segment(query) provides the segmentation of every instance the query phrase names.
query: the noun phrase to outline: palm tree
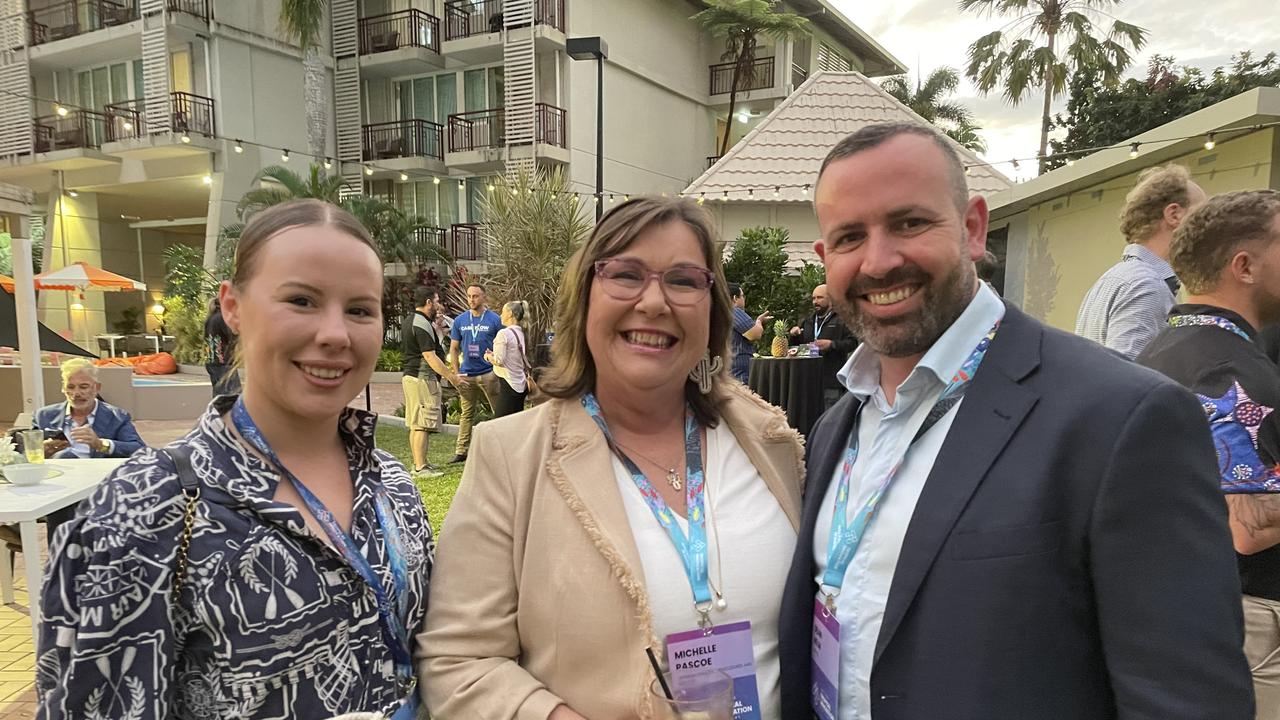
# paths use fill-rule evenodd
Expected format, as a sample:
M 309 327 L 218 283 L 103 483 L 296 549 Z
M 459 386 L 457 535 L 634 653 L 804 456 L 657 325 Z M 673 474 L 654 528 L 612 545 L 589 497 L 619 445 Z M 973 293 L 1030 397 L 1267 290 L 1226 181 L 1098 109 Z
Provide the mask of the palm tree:
M 712 36 L 725 39 L 725 50 L 721 59 L 734 63 L 731 84 L 726 128 L 717 154 L 722 156 L 728 151 L 730 132 L 739 88 L 748 85 L 755 75 L 755 55 L 759 40 L 763 35 L 780 41 L 808 35 L 808 20 L 794 14 L 774 11 L 776 0 L 708 0 L 708 7 L 691 17 Z
M 1147 30 L 1117 19 L 1103 10 L 1119 4 L 1120 0 L 959 0 L 960 9 L 1001 16 L 1011 13 L 1015 16 L 1005 27 L 981 37 L 970 46 L 966 74 L 984 95 L 1001 85 L 1007 100 L 1016 105 L 1026 98 L 1033 88 L 1043 89 L 1042 125 L 1039 152 L 1041 171 L 1045 169 L 1052 100 L 1065 92 L 1071 75 L 1084 68 L 1096 70 L 1107 84 L 1115 84 L 1133 61 L 1133 54 L 1145 44 Z M 1105 37 L 1094 35 L 1099 27 L 1108 24 Z
M 487 248 L 487 268 L 484 279 L 495 301 L 526 300 L 530 311 L 525 329 L 531 345 L 536 345 L 551 326 L 555 298 L 568 260 L 590 231 L 591 221 L 584 206 L 572 192 L 568 178 L 563 169 L 558 168 L 550 172 L 539 170 L 532 174 L 521 170 L 514 178 L 497 178 L 494 189 L 482 198 L 481 209 L 486 221 L 484 232 Z
M 959 86 L 959 74 L 951 67 L 939 67 L 934 70 L 923 83 L 917 77 L 916 88 L 912 91 L 907 75 L 890 76 L 880 84 L 883 89 L 925 120 L 937 126 L 944 133 L 968 149 L 984 153 L 986 146 L 977 131 L 981 129 L 974 123 L 972 113 L 963 105 L 947 99 Z
M 325 175 L 320 165 L 312 164 L 306 178 L 297 173 L 281 166 L 274 165 L 263 169 L 255 179 L 255 183 L 270 182 L 245 193 L 237 205 L 237 215 L 243 220 L 263 209 L 295 198 L 312 198 L 324 200 L 339 205 L 339 193 L 345 183 L 340 176 L 331 176 Z
M 321 33 L 327 13 L 328 0 L 281 0 L 280 23 L 285 35 L 299 44 L 303 54 L 304 80 L 304 102 L 308 133 L 308 150 L 314 159 L 325 156 L 327 125 L 327 116 L 329 108 L 326 73 L 319 55 Z

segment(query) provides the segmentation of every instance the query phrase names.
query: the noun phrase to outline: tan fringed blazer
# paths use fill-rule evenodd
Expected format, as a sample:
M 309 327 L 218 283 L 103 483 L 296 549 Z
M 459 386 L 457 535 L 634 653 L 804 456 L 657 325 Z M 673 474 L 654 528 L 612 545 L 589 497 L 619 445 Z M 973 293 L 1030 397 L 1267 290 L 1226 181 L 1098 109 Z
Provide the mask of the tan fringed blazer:
M 554 400 L 528 411 L 476 426 L 467 466 L 438 544 L 425 630 L 418 636 L 418 670 L 425 699 L 434 720 L 544 720 L 562 701 L 590 720 L 628 720 L 652 716 L 646 693 L 653 674 L 645 655 L 646 646 L 661 654 L 661 644 L 653 633 L 641 562 L 615 478 L 609 449 L 595 423 L 577 401 Z M 735 382 L 726 384 L 722 418 L 761 475 L 794 527 L 798 527 L 804 469 L 802 441 L 781 412 Z

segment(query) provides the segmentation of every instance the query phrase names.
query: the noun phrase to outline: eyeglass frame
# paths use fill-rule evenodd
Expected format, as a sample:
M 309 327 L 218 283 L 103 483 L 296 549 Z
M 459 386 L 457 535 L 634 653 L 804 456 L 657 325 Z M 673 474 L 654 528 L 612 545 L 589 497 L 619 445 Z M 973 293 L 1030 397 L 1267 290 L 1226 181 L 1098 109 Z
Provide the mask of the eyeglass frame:
M 651 269 L 643 263 L 635 260 L 627 260 L 616 256 L 595 261 L 592 265 L 595 277 L 605 281 L 613 279 L 601 275 L 601 269 L 613 262 L 622 262 L 633 263 L 643 270 L 645 274 L 644 281 L 633 296 L 624 298 L 611 294 L 605 289 L 606 294 L 616 300 L 625 301 L 636 300 L 642 296 L 652 281 L 656 279 L 665 300 L 673 306 L 688 307 L 696 304 L 709 295 L 711 290 L 715 283 L 714 273 L 709 269 L 694 265 L 680 265 L 668 268 L 660 271 Z M 662 280 L 662 276 L 676 269 L 694 270 L 704 275 L 707 282 L 707 287 L 702 289 L 698 297 L 687 303 L 674 301 L 668 291 L 666 285 Z M 602 285 L 603 290 L 608 285 Z

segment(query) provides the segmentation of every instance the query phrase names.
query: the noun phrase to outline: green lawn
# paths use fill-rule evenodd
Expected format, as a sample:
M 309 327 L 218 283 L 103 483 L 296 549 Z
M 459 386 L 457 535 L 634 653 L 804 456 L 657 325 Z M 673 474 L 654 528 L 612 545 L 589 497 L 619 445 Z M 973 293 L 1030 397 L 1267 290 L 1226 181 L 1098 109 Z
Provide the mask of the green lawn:
M 443 476 L 427 479 L 423 478 L 416 481 L 424 502 L 433 531 L 438 535 L 461 478 L 463 464 L 447 464 L 454 454 L 456 436 L 445 434 L 432 434 L 429 450 L 429 462 L 438 466 L 445 472 Z M 395 455 L 407 468 L 412 469 L 412 463 L 407 430 L 403 428 L 379 425 L 376 431 L 377 446 Z

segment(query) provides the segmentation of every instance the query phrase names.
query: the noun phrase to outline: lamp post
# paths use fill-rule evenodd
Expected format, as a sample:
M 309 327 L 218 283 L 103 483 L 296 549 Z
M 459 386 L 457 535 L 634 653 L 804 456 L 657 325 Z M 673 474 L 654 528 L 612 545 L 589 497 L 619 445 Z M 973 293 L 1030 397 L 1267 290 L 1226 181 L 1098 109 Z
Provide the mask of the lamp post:
M 607 45 L 601 37 L 597 36 L 568 38 L 566 42 L 566 53 L 574 60 L 595 60 L 597 65 L 597 121 L 595 211 L 597 223 L 602 219 L 604 200 L 603 191 L 603 133 L 603 63 L 607 56 Z

